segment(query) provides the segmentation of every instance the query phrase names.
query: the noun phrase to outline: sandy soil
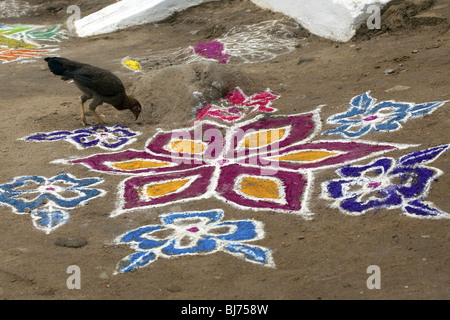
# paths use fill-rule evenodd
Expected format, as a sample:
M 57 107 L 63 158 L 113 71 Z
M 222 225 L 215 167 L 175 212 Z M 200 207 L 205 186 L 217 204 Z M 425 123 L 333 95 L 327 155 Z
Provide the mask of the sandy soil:
M 345 215 L 318 199 L 320 182 L 336 177 L 333 169 L 317 171 L 309 208 L 316 214 L 311 221 L 295 215 L 237 209 L 217 200 L 194 201 L 110 218 L 116 202 L 116 186 L 124 177 L 91 172 L 86 167 L 49 164 L 52 160 L 99 153 L 94 149 L 78 150 L 66 142 L 26 143 L 17 139 L 36 133 L 81 128 L 78 103 L 79 91 L 74 85 L 63 82 L 49 72 L 42 58 L 36 62 L 0 64 L 1 155 L 0 164 L 0 182 L 5 183 L 18 176 L 35 175 L 50 177 L 64 172 L 79 177 L 97 176 L 106 179 L 100 188 L 108 191 L 107 195 L 73 211 L 70 222 L 48 234 L 34 228 L 30 216 L 14 214 L 9 206 L 0 206 L 0 299 L 181 299 L 269 299 L 273 300 L 324 299 L 446 299 L 450 297 L 449 220 L 414 219 L 401 214 L 401 209 L 375 211 L 358 217 Z M 351 98 L 369 90 L 377 100 L 425 102 L 449 99 L 450 6 L 446 0 L 436 0 L 432 7 L 424 7 L 425 13 L 442 15 L 448 19 L 420 18 L 418 8 L 396 3 L 382 15 L 383 29 L 372 31 L 362 28 L 352 42 L 338 43 L 299 32 L 300 43 L 294 51 L 266 62 L 236 66 L 250 77 L 281 96 L 276 105 L 282 115 L 311 111 L 319 104 L 326 104 L 321 113 L 322 122 L 333 114 L 345 111 Z M 221 252 L 209 255 L 158 260 L 149 266 L 130 273 L 113 275 L 117 262 L 134 251 L 129 247 L 112 245 L 111 241 L 120 234 L 143 225 L 159 223 L 158 215 L 176 210 L 205 210 L 222 207 L 230 220 L 253 218 L 263 222 L 266 235 L 257 245 L 272 249 L 277 268 L 265 268 Z M 190 9 L 156 25 L 144 25 L 113 33 L 83 39 L 73 38 L 62 41 L 57 55 L 107 68 L 119 75 L 129 90 L 141 74 L 124 68 L 120 62 L 125 56 L 144 56 L 150 53 L 167 52 L 221 36 L 234 26 L 285 18 L 279 14 L 261 10 L 248 1 L 233 0 L 209 3 Z M 428 116 L 405 123 L 402 130 L 390 133 L 374 133 L 368 140 L 421 145 L 418 149 L 449 143 L 448 104 Z M 163 124 L 145 114 L 136 123 L 130 112 L 119 112 L 108 105 L 97 108 L 107 123 L 125 125 L 144 134 L 131 147 L 140 150 L 157 128 L 180 129 L 180 122 L 165 119 Z M 450 212 L 449 152 L 434 161 L 432 166 L 445 172 L 433 185 L 427 199 L 446 212 Z M 48 1 L 29 1 L 41 5 L 32 17 L 11 18 L 1 22 L 45 24 L 64 23 L 68 15 L 64 12 L 69 1 L 61 1 L 58 8 L 46 6 Z M 66 285 L 68 265 L 78 265 L 81 270 L 81 290 L 69 290 Z M 379 265 L 381 272 L 381 289 L 368 290 L 366 269 L 371 265 Z M 83 15 L 102 7 L 112 1 L 79 1 Z M 87 244 L 79 248 L 61 246 L 60 238 L 84 238 Z M 161 88 L 161 95 L 176 95 L 176 88 Z M 398 85 L 409 86 L 409 90 L 385 92 Z M 405 149 L 387 154 L 395 158 L 405 154 Z M 395 73 L 386 75 L 385 69 L 394 69 Z M 176 119 L 177 110 L 170 109 Z

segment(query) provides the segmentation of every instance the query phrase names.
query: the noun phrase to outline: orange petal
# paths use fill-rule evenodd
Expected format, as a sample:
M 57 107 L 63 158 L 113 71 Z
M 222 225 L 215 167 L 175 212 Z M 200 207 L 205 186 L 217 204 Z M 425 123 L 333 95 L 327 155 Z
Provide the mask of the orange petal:
M 303 150 L 305 151 L 301 151 L 289 154 L 283 156 L 271 158 L 274 160 L 286 161 L 303 162 L 311 162 L 324 159 L 330 157 L 340 154 L 341 153 L 336 152 L 317 150 Z
M 172 181 L 168 181 L 145 186 L 141 192 L 145 194 L 145 196 L 151 199 L 161 197 L 168 194 L 175 192 L 180 189 L 184 187 L 185 185 L 191 181 L 190 177 L 185 179 L 176 180 Z
M 241 187 L 240 191 L 250 196 L 255 198 L 268 199 L 279 199 L 281 198 L 279 193 L 281 186 L 276 182 L 272 180 L 253 177 L 248 177 L 242 178 L 241 183 Z
M 282 139 L 286 133 L 286 129 L 280 128 L 279 129 L 275 129 L 256 132 L 245 136 L 241 148 L 253 148 L 266 146 L 271 144 Z
M 186 153 L 195 154 L 202 153 L 204 150 L 204 146 L 202 143 L 193 141 L 191 140 L 178 140 L 171 142 L 168 147 L 169 151 L 172 151 L 178 153 Z
M 111 165 L 116 168 L 125 171 L 132 171 L 141 169 L 162 167 L 170 165 L 172 163 L 167 162 L 163 162 L 146 160 L 136 160 L 132 161 L 128 161 L 112 163 Z

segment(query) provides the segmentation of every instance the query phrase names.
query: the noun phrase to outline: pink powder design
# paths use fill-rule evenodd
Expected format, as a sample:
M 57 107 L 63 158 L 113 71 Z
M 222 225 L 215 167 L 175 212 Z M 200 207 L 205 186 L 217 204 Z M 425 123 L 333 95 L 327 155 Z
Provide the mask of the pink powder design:
M 368 117 L 363 119 L 363 121 L 370 121 L 374 120 L 378 118 L 377 116 L 370 116 Z
M 209 59 L 213 59 L 218 61 L 218 63 L 223 64 L 227 64 L 229 59 L 231 55 L 223 53 L 224 49 L 224 45 L 221 43 L 217 41 L 211 40 L 213 41 L 208 41 L 200 43 L 194 45 L 194 52 L 197 54 Z
M 197 114 L 197 120 L 201 120 L 205 117 L 210 117 L 229 122 L 233 122 L 244 118 L 256 112 L 271 113 L 278 110 L 272 107 L 273 103 L 279 96 L 271 93 L 268 88 L 267 91 L 248 96 L 238 87 L 235 90 L 231 91 L 221 100 L 220 105 L 207 105 Z
M 369 187 L 373 189 L 375 189 L 379 187 L 382 183 L 380 182 L 372 182 L 368 184 Z

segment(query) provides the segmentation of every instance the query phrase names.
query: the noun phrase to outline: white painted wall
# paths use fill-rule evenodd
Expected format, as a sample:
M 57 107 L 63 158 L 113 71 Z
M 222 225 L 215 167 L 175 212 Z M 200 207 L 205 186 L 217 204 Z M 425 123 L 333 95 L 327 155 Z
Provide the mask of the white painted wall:
M 217 0 L 122 0 L 106 7 L 96 12 L 74 22 L 75 30 L 78 36 L 83 37 L 113 32 L 122 29 L 132 26 L 160 21 L 168 17 L 172 14 L 202 3 Z
M 282 13 L 293 18 L 312 33 L 322 37 L 344 42 L 350 40 L 359 26 L 366 21 L 371 14 L 366 12 L 369 5 L 376 5 L 381 8 L 391 0 L 250 0 L 255 4 L 263 8 Z M 74 22 L 76 33 L 81 37 L 107 33 L 126 28 L 130 26 L 160 21 L 174 13 L 205 2 L 221 0 L 123 0 Z
M 322 37 L 344 42 L 350 40 L 354 35 L 357 28 L 368 19 L 371 14 L 366 12 L 369 5 L 376 5 L 381 8 L 392 0 L 250 0 L 254 3 L 263 8 L 282 13 L 293 18 L 312 33 Z

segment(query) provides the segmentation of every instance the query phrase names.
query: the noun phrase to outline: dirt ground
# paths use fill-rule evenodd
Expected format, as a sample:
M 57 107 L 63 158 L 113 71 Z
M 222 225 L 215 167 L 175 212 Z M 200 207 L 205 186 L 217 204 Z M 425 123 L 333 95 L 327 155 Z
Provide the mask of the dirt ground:
M 0 64 L 0 108 L 2 116 L 0 127 L 0 182 L 5 183 L 18 176 L 35 175 L 50 177 L 66 172 L 78 177 L 98 176 L 106 180 L 98 187 L 108 191 L 107 195 L 73 211 L 70 222 L 48 234 L 33 227 L 30 216 L 13 213 L 10 207 L 0 205 L 0 300 L 37 299 L 47 300 L 64 299 L 235 300 L 258 299 L 264 300 L 407 299 L 450 299 L 450 220 L 415 219 L 401 214 L 401 209 L 379 210 L 360 216 L 349 216 L 327 206 L 319 197 L 321 182 L 335 177 L 334 169 L 316 170 L 310 204 L 314 217 L 310 221 L 296 215 L 264 211 L 240 210 L 215 199 L 190 202 L 126 214 L 114 218 L 108 217 L 115 207 L 117 186 L 124 177 L 93 172 L 80 165 L 68 166 L 49 163 L 54 160 L 100 153 L 98 149 L 78 150 L 66 142 L 28 143 L 17 140 L 32 133 L 81 128 L 78 102 L 79 92 L 75 86 L 62 81 L 50 73 L 44 60 L 40 57 L 37 62 Z M 320 104 L 326 104 L 321 113 L 322 124 L 331 115 L 345 111 L 351 98 L 370 90 L 377 101 L 390 100 L 417 102 L 450 100 L 450 31 L 450 5 L 447 0 L 436 0 L 432 6 L 409 6 L 403 1 L 397 1 L 382 14 L 382 30 L 361 29 L 351 42 L 338 43 L 300 32 L 301 41 L 295 50 L 266 62 L 236 66 L 250 77 L 282 97 L 275 102 L 280 114 L 292 114 L 310 111 Z M 176 211 L 224 209 L 227 219 L 254 219 L 264 222 L 265 237 L 257 245 L 272 249 L 276 268 L 266 268 L 220 252 L 209 255 L 162 259 L 131 273 L 112 275 L 119 261 L 134 251 L 128 246 L 111 245 L 112 239 L 127 231 L 146 224 L 158 224 L 160 214 Z M 265 11 L 245 0 L 232 0 L 207 3 L 187 10 L 157 24 L 143 25 L 104 35 L 63 40 L 57 55 L 103 67 L 117 73 L 129 90 L 141 74 L 124 68 L 120 62 L 126 56 L 139 56 L 176 49 L 219 37 L 234 26 L 285 18 L 281 14 Z M 389 133 L 374 133 L 368 140 L 421 145 L 417 150 L 449 143 L 448 103 L 429 115 L 404 123 L 402 130 Z M 145 116 L 135 122 L 131 113 L 118 111 L 108 105 L 97 108 L 107 123 L 124 125 L 143 134 L 131 147 L 140 151 L 157 128 L 173 129 L 181 127 L 178 121 L 160 123 Z M 41 6 L 32 16 L 4 19 L 0 23 L 63 24 L 69 15 L 64 11 L 70 1 L 51 1 L 29 1 Z M 433 185 L 427 199 L 445 212 L 450 212 L 449 151 L 431 164 L 445 173 Z M 78 265 L 81 271 L 81 289 L 69 290 L 66 285 L 69 265 Z M 369 265 L 378 265 L 381 271 L 381 289 L 368 289 L 366 281 L 370 275 L 366 272 Z M 79 1 L 82 17 L 114 1 Z M 58 245 L 60 238 L 84 238 L 88 243 L 78 249 Z M 386 154 L 394 159 L 405 154 L 405 149 Z M 385 92 L 398 85 L 409 86 L 408 90 Z M 175 88 L 166 88 L 168 95 L 177 93 Z M 385 74 L 385 69 L 395 69 L 394 74 Z M 437 13 L 448 20 L 436 18 Z

